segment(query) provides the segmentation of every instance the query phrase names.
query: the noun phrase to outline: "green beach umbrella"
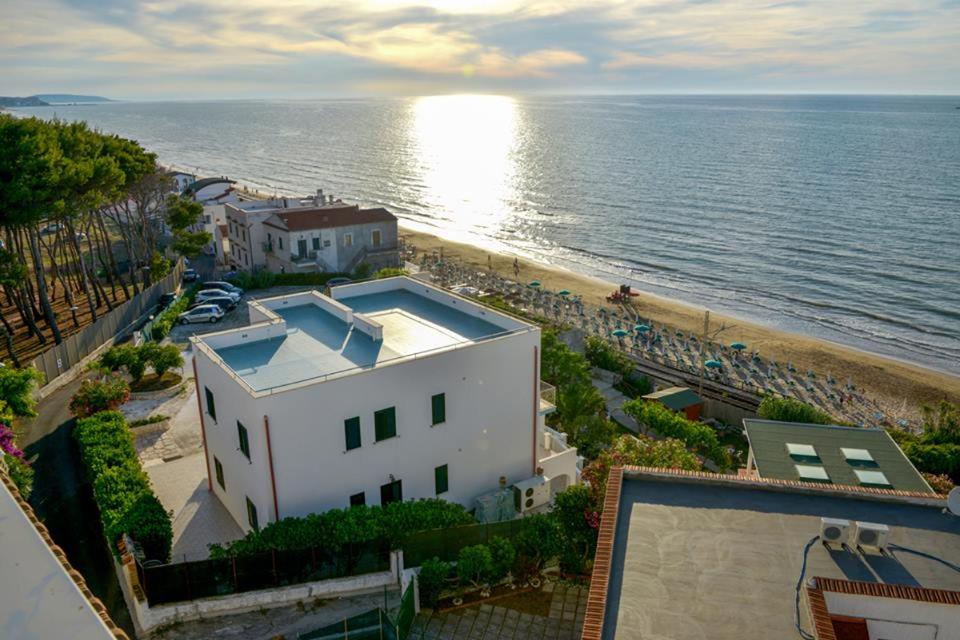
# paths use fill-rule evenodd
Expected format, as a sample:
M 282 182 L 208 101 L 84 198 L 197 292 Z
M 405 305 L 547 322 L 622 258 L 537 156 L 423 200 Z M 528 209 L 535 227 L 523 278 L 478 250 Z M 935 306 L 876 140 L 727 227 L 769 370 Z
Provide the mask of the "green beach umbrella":
M 534 280 L 528 283 L 528 287 L 535 288 L 539 288 L 541 285 L 540 281 L 536 280 Z
M 623 337 L 628 335 L 628 331 L 621 329 L 617 329 L 612 332 L 613 337 L 614 336 L 619 337 Z
M 718 368 L 722 368 L 723 364 L 717 360 L 712 359 L 706 361 L 705 364 L 706 367 L 715 369 Z
M 735 342 L 730 345 L 731 348 L 739 351 L 745 349 L 746 347 L 747 346 L 743 343 L 739 342 Z
M 571 292 L 569 290 L 565 289 L 562 290 L 558 292 L 558 295 L 563 296 L 565 296 L 563 297 L 570 295 Z
M 634 327 L 635 332 L 642 333 L 648 332 L 650 329 L 649 325 L 644 324 L 639 324 Z

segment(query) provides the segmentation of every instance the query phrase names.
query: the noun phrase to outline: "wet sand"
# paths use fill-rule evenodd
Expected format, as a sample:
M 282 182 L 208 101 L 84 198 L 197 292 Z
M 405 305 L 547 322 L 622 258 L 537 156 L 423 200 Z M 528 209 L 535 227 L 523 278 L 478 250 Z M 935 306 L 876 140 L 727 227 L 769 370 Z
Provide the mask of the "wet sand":
M 899 404 L 911 413 L 920 405 L 945 399 L 960 403 L 960 377 L 820 339 L 774 329 L 711 311 L 711 333 L 724 325 L 728 327 L 717 339 L 728 344 L 735 341 L 746 343 L 750 350 L 758 350 L 764 357 L 794 364 L 799 372 L 811 369 L 822 375 L 831 374 L 840 382 L 851 381 L 870 395 L 884 400 L 883 404 L 895 410 Z M 588 303 L 605 304 L 605 299 L 618 285 L 593 277 L 583 275 L 558 267 L 521 259 L 520 282 L 539 280 L 545 288 L 553 290 L 568 289 Z M 402 228 L 401 235 L 420 252 L 443 251 L 444 257 L 486 270 L 490 259 L 494 271 L 512 279 L 514 256 L 494 253 L 482 248 L 443 239 L 429 234 Z M 633 300 L 639 315 L 687 332 L 703 333 L 704 308 L 641 292 Z

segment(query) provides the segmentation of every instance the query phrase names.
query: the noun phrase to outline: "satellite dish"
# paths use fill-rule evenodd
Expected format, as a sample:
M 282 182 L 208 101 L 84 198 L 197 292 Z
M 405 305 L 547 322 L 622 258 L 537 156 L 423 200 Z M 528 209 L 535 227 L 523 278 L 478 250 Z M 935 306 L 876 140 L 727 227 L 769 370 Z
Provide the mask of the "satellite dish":
M 956 516 L 960 516 L 960 485 L 952 489 L 948 495 L 947 500 L 947 511 Z

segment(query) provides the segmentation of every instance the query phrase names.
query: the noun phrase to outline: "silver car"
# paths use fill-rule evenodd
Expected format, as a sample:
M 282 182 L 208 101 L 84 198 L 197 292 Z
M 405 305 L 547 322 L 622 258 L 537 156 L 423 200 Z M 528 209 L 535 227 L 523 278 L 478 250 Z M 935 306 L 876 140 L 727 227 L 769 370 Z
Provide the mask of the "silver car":
M 195 299 L 196 301 L 202 303 L 209 299 L 217 297 L 228 297 L 235 302 L 239 301 L 241 296 L 233 292 L 230 292 L 219 289 L 207 289 L 197 292 Z
M 220 321 L 224 316 L 223 310 L 218 306 L 214 304 L 203 304 L 195 307 L 183 313 L 178 316 L 179 322 L 184 325 L 191 323 L 207 322 L 214 323 Z

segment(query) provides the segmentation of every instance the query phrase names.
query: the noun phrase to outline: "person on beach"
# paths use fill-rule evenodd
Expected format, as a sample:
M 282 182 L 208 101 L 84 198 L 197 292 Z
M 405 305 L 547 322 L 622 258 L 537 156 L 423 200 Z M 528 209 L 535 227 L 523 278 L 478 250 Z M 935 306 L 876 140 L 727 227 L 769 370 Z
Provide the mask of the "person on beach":
M 513 263 L 513 269 L 515 277 L 519 277 L 520 271 L 520 267 L 518 259 L 515 256 Z

